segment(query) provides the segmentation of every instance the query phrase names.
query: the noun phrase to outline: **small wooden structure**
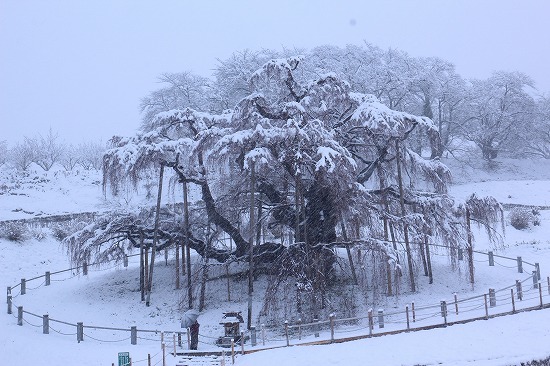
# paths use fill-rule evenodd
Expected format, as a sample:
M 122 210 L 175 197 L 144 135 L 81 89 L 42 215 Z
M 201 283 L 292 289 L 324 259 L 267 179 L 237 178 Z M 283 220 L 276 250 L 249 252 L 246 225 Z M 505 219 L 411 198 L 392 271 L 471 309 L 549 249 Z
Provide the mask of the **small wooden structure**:
M 217 346 L 227 347 L 231 347 L 231 339 L 233 339 L 235 343 L 240 343 L 241 339 L 240 323 L 244 323 L 244 320 L 242 316 L 241 312 L 236 312 L 225 312 L 220 324 L 224 326 L 224 336 L 219 337 L 216 342 Z M 243 340 L 246 341 L 246 339 Z

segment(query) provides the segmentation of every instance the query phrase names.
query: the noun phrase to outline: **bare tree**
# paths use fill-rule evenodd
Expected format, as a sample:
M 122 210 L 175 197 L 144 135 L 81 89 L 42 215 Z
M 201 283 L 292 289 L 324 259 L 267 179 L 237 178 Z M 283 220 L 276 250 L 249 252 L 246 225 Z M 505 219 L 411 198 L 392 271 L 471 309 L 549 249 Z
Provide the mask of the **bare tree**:
M 21 171 L 27 171 L 30 166 L 36 159 L 36 154 L 34 144 L 30 138 L 24 137 L 23 142 L 18 142 L 14 147 L 9 150 L 8 159 L 11 164 L 17 169 Z
M 79 163 L 84 169 L 89 170 L 97 170 L 101 169 L 102 163 L 102 158 L 104 153 L 106 149 L 106 145 L 100 141 L 93 141 L 89 142 L 84 142 L 80 144 L 76 147 L 76 155 Z
M 50 170 L 54 164 L 59 163 L 64 153 L 65 145 L 59 141 L 59 134 L 53 132 L 52 128 L 50 128 L 46 136 L 39 135 L 38 138 L 29 139 L 35 150 L 35 163 L 46 171 Z
M 8 148 L 7 143 L 4 139 L 3 141 L 0 141 L 0 166 L 4 165 L 8 159 Z

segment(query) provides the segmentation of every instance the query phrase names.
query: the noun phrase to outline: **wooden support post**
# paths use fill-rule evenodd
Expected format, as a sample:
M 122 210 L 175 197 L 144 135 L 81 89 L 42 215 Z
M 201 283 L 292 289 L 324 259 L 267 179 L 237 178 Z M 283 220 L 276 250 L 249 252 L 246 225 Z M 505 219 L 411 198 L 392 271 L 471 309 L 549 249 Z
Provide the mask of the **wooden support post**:
M 372 336 L 373 328 L 373 310 L 371 309 L 368 310 L 368 314 L 369 332 L 369 336 Z
M 535 263 L 535 268 L 537 275 L 537 280 L 540 281 L 541 281 L 540 265 L 539 263 Z
M 162 366 L 166 366 L 166 354 L 165 345 L 163 342 L 161 346 L 162 350 Z
M 378 312 L 378 321 L 379 327 L 380 329 L 384 328 L 384 311 L 383 309 L 379 309 Z
M 77 322 L 77 340 L 79 344 L 82 340 L 83 342 L 83 323 L 81 322 Z
M 494 266 L 494 255 L 492 251 L 489 251 L 488 254 L 489 266 Z
M 11 297 L 11 287 L 9 286 L 7 286 L 7 299 L 10 295 Z
M 288 321 L 285 320 L 284 324 L 284 328 L 286 341 L 286 346 L 289 346 L 289 342 L 288 325 Z
M 543 308 L 543 299 L 542 290 L 542 286 L 539 286 L 539 295 L 540 303 L 540 307 Z
M 518 280 L 516 280 L 516 286 L 517 298 L 521 301 L 523 296 L 522 291 L 522 283 Z
M 537 273 L 536 271 L 532 271 L 533 288 L 537 289 L 539 287 L 538 284 L 538 278 Z
M 23 308 L 22 306 L 18 306 L 18 316 L 17 325 L 22 326 L 23 324 Z
M 265 324 L 262 323 L 261 325 L 262 337 L 262 343 L 264 347 L 265 345 Z
M 414 324 L 416 321 L 415 305 L 415 303 L 413 302 L 411 303 L 412 313 L 412 318 Z
M 518 273 L 523 273 L 522 258 L 523 257 L 519 256 L 517 258 L 517 263 Z
M 484 300 L 485 312 L 485 316 L 487 320 L 488 318 L 488 307 L 487 298 L 487 294 L 484 294 Z
M 51 275 L 50 271 L 46 271 L 45 274 L 45 286 L 50 286 L 51 280 Z
M 496 305 L 496 294 L 494 289 L 489 289 L 489 297 L 490 307 L 495 307 Z
M 406 305 L 406 318 L 407 326 L 407 330 L 410 330 L 409 312 L 409 307 L 410 306 Z
M 151 363 L 151 356 L 148 352 L 148 357 L 147 358 L 148 362 L 148 366 L 152 366 Z
M 331 336 L 331 343 L 335 342 L 334 341 L 334 320 L 335 316 L 334 314 L 330 314 L 329 317 L 330 324 Z
M 49 315 L 45 314 L 44 316 L 43 314 L 43 334 L 49 334 Z
M 26 280 L 23 278 L 22 277 L 20 286 L 21 292 L 20 290 L 21 295 L 25 295 L 26 293 Z
M 137 343 L 137 326 L 131 326 L 131 345 L 136 345 Z
M 457 297 L 457 293 L 454 293 L 454 297 L 455 311 L 456 315 L 460 314 L 459 313 L 458 304 Z
M 12 314 L 12 296 L 10 295 L 8 295 L 7 300 L 7 312 L 8 314 Z
M 182 340 L 181 333 L 179 332 L 177 333 L 178 339 L 178 346 L 181 347 L 182 347 Z
M 515 313 L 516 311 L 515 305 L 514 290 L 512 289 L 510 289 L 511 293 L 512 307 L 512 312 Z
M 88 275 L 88 266 L 87 262 L 84 262 L 83 265 L 83 275 Z

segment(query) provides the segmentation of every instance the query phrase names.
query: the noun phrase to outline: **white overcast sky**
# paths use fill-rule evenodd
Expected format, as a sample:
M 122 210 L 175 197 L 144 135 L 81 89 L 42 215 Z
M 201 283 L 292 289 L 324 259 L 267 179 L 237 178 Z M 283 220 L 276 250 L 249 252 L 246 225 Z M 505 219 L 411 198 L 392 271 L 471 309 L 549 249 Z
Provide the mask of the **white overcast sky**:
M 436 56 L 454 63 L 465 78 L 487 78 L 493 70 L 521 71 L 533 77 L 540 93 L 550 93 L 550 0 L 460 0 L 388 0 L 372 1 L 362 0 L 306 1 L 294 0 L 158 1 L 76 0 L 0 0 L 0 140 L 7 140 L 11 145 L 27 136 L 45 135 L 50 127 L 66 141 L 78 142 L 100 139 L 105 141 L 114 134 L 131 135 L 137 131 L 140 119 L 138 106 L 141 98 L 159 86 L 156 78 L 163 72 L 191 71 L 208 77 L 218 58 L 226 58 L 234 51 L 246 49 L 312 47 L 324 44 L 343 45 L 368 42 L 383 48 L 397 48 L 415 56 Z

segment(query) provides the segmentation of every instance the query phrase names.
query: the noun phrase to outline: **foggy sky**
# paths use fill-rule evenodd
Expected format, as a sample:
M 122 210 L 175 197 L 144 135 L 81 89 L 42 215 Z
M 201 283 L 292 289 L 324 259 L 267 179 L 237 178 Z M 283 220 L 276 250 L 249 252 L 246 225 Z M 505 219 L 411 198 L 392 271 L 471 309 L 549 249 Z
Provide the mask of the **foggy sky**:
M 550 13 L 550 0 L 519 1 L 436 0 L 352 1 L 253 1 L 162 1 L 0 0 L 0 138 L 12 144 L 27 136 L 45 135 L 50 127 L 66 141 L 80 142 L 101 139 L 105 141 L 113 135 L 133 135 L 140 123 L 139 100 L 158 87 L 157 78 L 161 73 L 189 71 L 208 76 L 219 60 L 228 57 L 232 52 L 245 49 L 311 48 L 323 44 L 342 46 L 367 42 L 385 49 L 396 48 L 415 56 L 435 56 L 453 62 L 464 78 L 487 78 L 494 70 L 521 71 L 534 78 L 539 93 L 550 93 L 550 41 L 547 18 Z

